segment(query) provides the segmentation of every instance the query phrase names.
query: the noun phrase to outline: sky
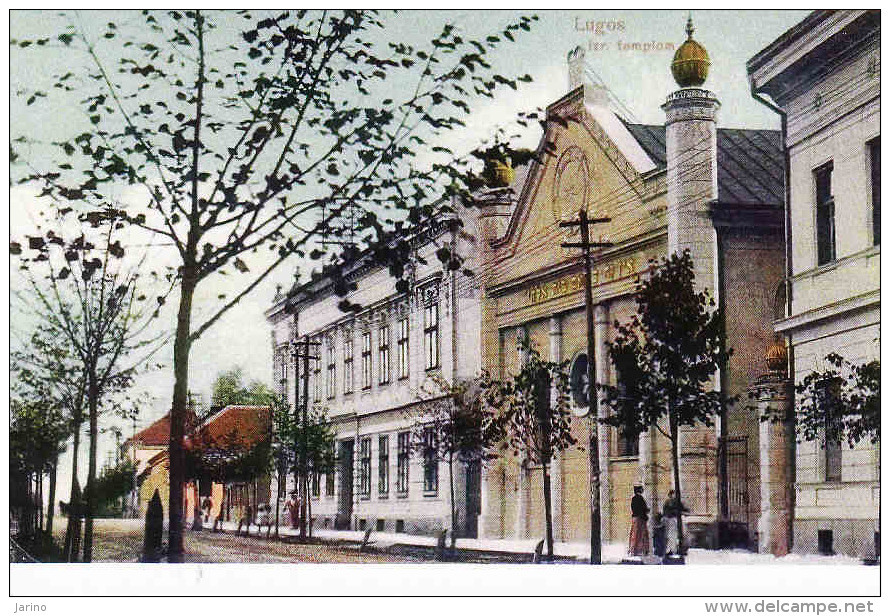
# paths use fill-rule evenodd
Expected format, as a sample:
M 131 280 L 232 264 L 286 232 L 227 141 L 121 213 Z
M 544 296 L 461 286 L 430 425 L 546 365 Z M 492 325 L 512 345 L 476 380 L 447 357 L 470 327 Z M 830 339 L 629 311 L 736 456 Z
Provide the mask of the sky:
M 631 11 L 563 10 L 537 12 L 540 18 L 515 44 L 499 49 L 489 60 L 503 74 L 530 74 L 533 81 L 515 90 L 503 90 L 497 99 L 477 101 L 465 129 L 451 135 L 445 144 L 458 151 L 469 151 L 498 126 L 508 124 L 517 112 L 547 106 L 567 93 L 566 54 L 580 44 L 586 51 L 586 62 L 632 113 L 634 121 L 663 124 L 662 102 L 676 88 L 669 67 L 673 52 L 666 44 L 677 46 L 685 39 L 686 11 Z M 751 98 L 745 68 L 746 61 L 805 16 L 809 11 L 694 11 L 695 39 L 705 46 L 712 62 L 707 86 L 722 102 L 717 122 L 721 127 L 779 128 L 779 117 Z M 290 286 L 296 262 L 281 268 L 221 320 L 191 349 L 190 388 L 208 400 L 215 375 L 236 365 L 243 368 L 246 379 L 272 383 L 270 330 L 263 313 L 270 307 L 276 285 Z M 10 58 L 10 119 L 16 130 L 45 136 L 74 120 L 63 107 L 31 108 L 16 98 L 14 92 L 74 60 L 63 54 L 37 56 L 12 48 Z M 409 11 L 388 19 L 386 34 L 396 40 L 419 40 L 433 37 L 448 20 L 469 36 L 481 36 L 517 17 L 518 11 Z M 166 347 L 157 357 L 167 368 L 141 376 L 138 386 L 150 403 L 136 426 L 140 429 L 167 412 L 172 394 L 172 348 Z M 35 11 L 11 11 L 9 25 L 11 38 L 37 38 L 59 34 L 52 14 Z M 35 209 L 40 207 L 31 190 L 15 187 L 10 192 L 10 236 L 21 236 L 29 227 Z M 221 291 L 234 291 L 238 281 L 220 279 L 208 284 L 196 299 L 198 314 L 206 314 Z M 109 22 L 110 12 L 84 11 L 77 16 L 88 28 Z M 27 316 L 13 310 L 13 345 L 17 331 L 27 331 Z M 520 145 L 534 148 L 540 135 L 529 132 Z M 23 283 L 14 271 L 9 272 L 11 289 Z M 164 317 L 167 328 L 172 330 L 174 314 L 172 310 Z M 131 426 L 125 425 L 124 437 L 131 435 Z

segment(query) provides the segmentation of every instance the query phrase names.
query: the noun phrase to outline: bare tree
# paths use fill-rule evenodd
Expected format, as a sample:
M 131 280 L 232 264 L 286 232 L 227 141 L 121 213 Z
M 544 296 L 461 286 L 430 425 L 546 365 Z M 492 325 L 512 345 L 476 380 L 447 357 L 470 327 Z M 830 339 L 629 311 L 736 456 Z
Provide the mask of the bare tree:
M 450 203 L 437 196 L 465 188 L 461 166 L 440 142 L 442 134 L 463 124 L 472 100 L 531 79 L 527 75 L 511 78 L 496 73 L 487 62 L 487 53 L 527 29 L 537 17 L 523 17 L 480 40 L 466 39 L 448 23 L 435 38 L 420 46 L 392 39 L 388 26 L 398 17 L 383 17 L 372 11 L 201 12 L 177 10 L 126 15 L 121 23 L 110 22 L 96 41 L 75 13 L 57 36 L 13 41 L 13 48 L 41 53 L 61 45 L 65 54 L 83 53 L 87 68 L 62 71 L 47 90 L 31 89 L 15 94 L 36 106 L 46 97 L 77 95 L 88 122 L 79 134 L 61 136 L 40 150 L 24 136 L 16 137 L 12 158 L 28 169 L 15 179 L 35 185 L 69 211 L 96 225 L 111 218 L 166 239 L 177 262 L 169 274 L 179 289 L 174 345 L 170 448 L 169 560 L 181 561 L 183 452 L 190 349 L 196 340 L 290 256 L 321 260 L 328 249 L 325 240 L 333 234 L 348 244 L 345 259 L 358 244 L 376 245 L 375 256 L 401 276 L 404 252 L 390 248 L 390 233 L 435 217 Z M 204 322 L 193 322 L 196 290 L 210 278 L 234 271 L 249 275 L 243 287 L 231 297 L 222 297 Z M 131 188 L 132 195 L 120 198 L 122 185 Z M 345 293 L 346 283 L 339 279 L 336 288 Z M 336 277 L 336 266 L 325 273 Z

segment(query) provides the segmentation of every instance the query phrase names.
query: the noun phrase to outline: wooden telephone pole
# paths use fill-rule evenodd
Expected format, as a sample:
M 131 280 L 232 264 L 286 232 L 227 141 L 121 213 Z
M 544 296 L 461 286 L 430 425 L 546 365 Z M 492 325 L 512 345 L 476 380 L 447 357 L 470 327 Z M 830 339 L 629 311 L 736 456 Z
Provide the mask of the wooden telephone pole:
M 594 316 L 591 275 L 591 248 L 601 248 L 614 246 L 609 242 L 590 242 L 589 233 L 589 225 L 611 222 L 611 218 L 605 217 L 588 219 L 586 210 L 582 208 L 579 212 L 579 220 L 563 221 L 559 223 L 559 227 L 580 227 L 581 242 L 565 242 L 561 245 L 566 248 L 582 248 L 585 268 L 585 296 L 587 331 L 587 370 L 590 437 L 589 442 L 591 539 L 591 549 L 590 564 L 601 564 L 602 560 L 600 482 L 598 412 L 598 401 L 596 393 L 595 363 Z
M 310 500 L 308 481 L 308 445 L 307 440 L 308 436 L 309 376 L 309 360 L 319 360 L 318 356 L 310 353 L 310 346 L 320 346 L 320 342 L 311 342 L 307 337 L 302 343 L 294 342 L 293 356 L 295 364 L 295 421 L 300 423 L 301 427 L 300 436 L 300 443 L 295 443 L 295 448 L 299 448 L 299 459 L 295 471 L 295 483 L 300 501 L 300 541 L 306 540 L 307 510 Z M 301 378 L 298 359 L 303 359 L 303 368 L 302 380 Z M 303 387 L 303 393 L 300 397 L 300 385 L 301 379 Z M 303 347 L 302 353 L 300 349 L 301 343 Z

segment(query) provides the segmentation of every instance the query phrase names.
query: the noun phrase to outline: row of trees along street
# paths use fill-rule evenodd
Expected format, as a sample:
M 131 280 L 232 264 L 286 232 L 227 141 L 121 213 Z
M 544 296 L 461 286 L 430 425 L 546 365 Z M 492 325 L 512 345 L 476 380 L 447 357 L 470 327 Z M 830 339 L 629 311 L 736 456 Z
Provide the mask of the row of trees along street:
M 13 95 L 46 134 L 33 135 L 24 123 L 13 123 L 10 155 L 12 183 L 32 192 L 40 206 L 32 233 L 9 244 L 35 293 L 27 299 L 41 325 L 34 332 L 55 359 L 38 366 L 44 351 L 35 345 L 15 361 L 23 369 L 65 372 L 52 391 L 34 390 L 23 377 L 20 409 L 46 409 L 33 401 L 48 395 L 63 413 L 77 452 L 81 421 L 89 422 L 89 477 L 85 496 L 84 561 L 91 557 L 99 412 L 133 412 L 125 397 L 137 370 L 163 338 L 147 333 L 169 330 L 173 342 L 168 560 L 180 563 L 183 553 L 183 487 L 187 474 L 185 441 L 188 425 L 190 354 L 194 344 L 282 264 L 292 258 L 305 267 L 316 261 L 341 296 L 351 290 L 340 271 L 361 252 L 388 267 L 401 291 L 407 290 L 405 262 L 413 255 L 408 237 L 417 229 L 450 212 L 451 197 L 465 196 L 473 183 L 472 164 L 443 145 L 449 132 L 464 125 L 473 105 L 531 78 L 500 74 L 493 66 L 499 53 L 533 25 L 536 16 L 521 17 L 475 39 L 447 24 L 429 41 L 396 40 L 393 27 L 405 16 L 366 11 L 205 12 L 172 10 L 116 13 L 104 24 L 75 12 L 43 19 L 44 34 L 11 41 L 11 63 L 28 53 L 62 67 L 48 82 L 40 75 Z M 624 329 L 611 353 L 627 389 L 664 411 L 670 435 L 685 422 L 712 417 L 716 396 L 705 386 L 724 352 L 710 337 L 720 316 L 698 311 L 699 301 L 681 300 L 651 321 L 640 312 L 638 334 L 671 335 L 671 319 L 690 319 L 698 328 L 686 345 L 698 344 L 692 367 L 670 354 L 671 345 L 644 337 L 636 347 Z M 511 417 L 533 417 L 550 427 L 503 438 L 546 467 L 552 453 L 562 447 L 560 402 L 547 413 L 529 401 L 549 397 L 527 388 L 555 369 L 543 365 L 526 379 L 487 387 L 500 411 L 482 425 L 509 426 Z M 620 421 L 637 426 L 655 425 L 656 413 L 627 393 L 610 397 Z M 238 289 L 198 308 L 200 293 L 227 275 L 239 283 Z M 62 436 L 44 459 L 16 466 L 32 478 L 52 471 Z M 136 289 L 141 245 L 155 268 L 148 276 L 160 291 Z M 177 315 L 169 328 L 154 323 L 170 297 Z M 436 255 L 447 269 L 462 268 L 461 257 L 441 248 Z M 42 121 L 56 109 L 76 110 L 65 123 Z M 302 454 L 297 469 L 305 486 L 310 460 Z M 654 370 L 669 393 L 659 396 L 649 370 Z M 79 503 L 75 467 L 71 502 Z M 351 238 L 345 245 L 325 241 L 332 236 Z M 284 426 L 281 431 L 293 440 L 296 428 Z
M 340 260 L 321 240 L 350 220 L 350 236 L 373 248 L 372 253 L 399 278 L 409 251 L 406 238 L 392 245 L 391 237 L 447 211 L 449 200 L 440 196 L 466 191 L 468 166 L 444 146 L 443 134 L 463 125 L 472 102 L 531 78 L 499 75 L 487 60 L 488 54 L 527 31 L 536 17 L 522 17 L 479 39 L 465 38 L 449 23 L 430 41 L 416 45 L 396 40 L 389 26 L 401 18 L 370 11 L 209 12 L 176 11 L 117 14 L 103 27 L 85 23 L 77 13 L 61 15 L 56 34 L 11 41 L 15 53 L 64 53 L 68 64 L 51 82 L 14 93 L 39 111 L 47 100 L 82 109 L 87 123 L 43 141 L 13 134 L 13 182 L 34 187 L 53 204 L 52 211 L 98 227 L 122 225 L 162 239 L 173 262 L 166 275 L 179 296 L 173 339 L 174 388 L 171 409 L 170 460 L 169 561 L 182 561 L 184 452 L 190 352 L 195 342 L 290 256 L 326 261 L 325 275 L 336 276 Z M 203 322 L 193 322 L 196 293 L 208 280 L 233 271 L 244 274 L 245 283 L 232 297 L 225 297 Z M 455 254 L 439 256 L 452 267 L 461 267 Z
M 11 353 L 12 396 L 11 431 L 11 484 L 17 485 L 35 475 L 38 491 L 25 491 L 36 499 L 20 504 L 18 516 L 27 522 L 21 529 L 35 532 L 22 538 L 44 544 L 52 535 L 52 506 L 44 528 L 27 524 L 35 519 L 35 506 L 42 503 L 41 476 L 50 474 L 49 501 L 53 505 L 56 494 L 56 472 L 69 437 L 73 439 L 69 526 L 66 533 L 64 559 L 71 561 L 80 560 L 81 530 L 80 521 L 83 516 L 82 558 L 86 563 L 92 559 L 93 521 L 101 495 L 97 467 L 100 416 L 131 420 L 139 411 L 138 403 L 128 394 L 139 368 L 150 368 L 149 361 L 161 342 L 161 334 L 148 332 L 157 312 L 150 307 L 148 296 L 139 289 L 138 265 L 127 263 L 111 226 L 93 236 L 78 231 L 70 240 L 61 226 L 50 226 L 43 236 L 29 236 L 27 255 L 19 243 L 11 243 L 11 254 L 18 256 L 25 283 L 13 292 L 14 307 L 22 316 L 12 334 L 18 337 L 18 348 Z M 78 480 L 79 441 L 86 421 L 88 437 L 88 463 L 87 482 L 82 495 Z

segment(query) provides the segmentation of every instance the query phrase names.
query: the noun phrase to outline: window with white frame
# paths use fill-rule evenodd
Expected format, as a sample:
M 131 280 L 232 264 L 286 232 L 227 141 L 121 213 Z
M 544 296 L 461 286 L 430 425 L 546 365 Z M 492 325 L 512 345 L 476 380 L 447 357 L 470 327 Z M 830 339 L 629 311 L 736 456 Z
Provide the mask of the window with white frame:
M 370 389 L 372 382 L 372 368 L 371 345 L 371 332 L 364 332 L 362 335 L 362 389 Z
M 313 361 L 313 402 L 321 402 L 321 364 L 322 362 L 321 357 L 316 355 L 315 359 Z M 314 348 L 319 349 L 318 344 Z
M 366 437 L 361 439 L 360 444 L 360 474 L 359 489 L 360 495 L 364 498 L 369 498 L 371 489 L 371 437 Z
M 379 384 L 388 384 L 390 380 L 389 335 L 389 329 L 387 324 L 379 328 L 378 335 L 378 347 L 379 355 L 378 362 Z
M 288 354 L 285 350 L 279 353 L 279 393 L 282 401 L 286 406 L 288 403 L 288 368 L 287 364 Z
M 389 435 L 380 435 L 378 449 L 378 494 L 382 497 L 387 496 L 389 491 Z
M 344 393 L 347 394 L 354 392 L 354 376 L 353 353 L 353 341 L 350 335 L 344 342 L 344 375 L 343 379 L 344 385 Z
M 409 472 L 410 450 L 410 432 L 400 432 L 397 437 L 397 490 L 400 495 L 407 495 L 409 491 Z
M 423 454 L 424 492 L 429 493 L 437 492 L 438 488 L 438 472 L 437 437 L 435 430 L 431 427 L 426 427 L 423 433 Z
M 328 399 L 334 398 L 336 394 L 336 356 L 332 341 L 328 341 L 327 348 L 327 370 L 326 391 L 326 395 Z
M 830 162 L 813 171 L 816 193 L 816 232 L 817 254 L 817 265 L 824 265 L 836 259 L 835 205 L 832 190 L 832 181 L 833 163 Z
M 404 379 L 409 376 L 409 322 L 408 318 L 403 318 L 399 320 L 398 327 L 397 354 L 398 352 L 398 379 Z
M 328 468 L 326 474 L 326 480 L 325 493 L 326 497 L 333 497 L 335 490 L 335 468 Z M 331 460 L 336 460 L 335 453 L 335 446 L 332 445 L 330 453 Z
M 880 135 L 871 140 L 867 143 L 870 167 L 870 179 L 872 218 L 873 245 L 880 245 L 880 139 Z
M 424 307 L 424 333 L 426 357 L 425 367 L 428 371 L 439 367 L 439 309 L 438 300 Z
M 320 496 L 320 473 L 312 470 L 311 477 L 311 495 L 316 498 Z

